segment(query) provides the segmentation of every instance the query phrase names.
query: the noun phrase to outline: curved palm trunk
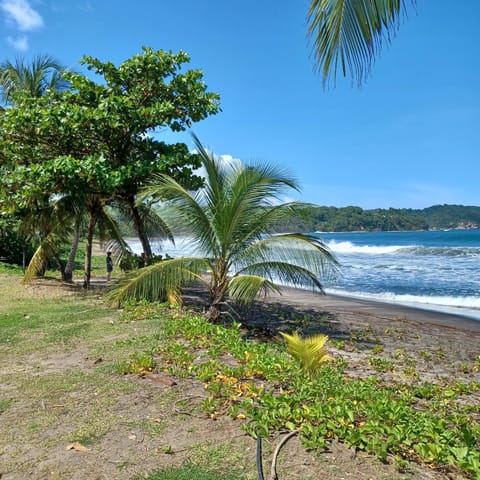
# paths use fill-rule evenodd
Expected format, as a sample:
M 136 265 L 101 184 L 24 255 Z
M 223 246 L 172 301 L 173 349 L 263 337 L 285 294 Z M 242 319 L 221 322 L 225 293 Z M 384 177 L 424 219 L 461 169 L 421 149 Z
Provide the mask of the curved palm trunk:
M 62 280 L 68 282 L 73 282 L 73 273 L 75 261 L 76 254 L 77 252 L 81 234 L 80 222 L 77 222 L 76 226 L 72 245 L 69 254 L 65 268 L 62 276 Z
M 133 196 L 129 196 L 127 200 L 130 208 L 135 230 L 140 241 L 142 246 L 145 261 L 145 265 L 151 264 L 152 255 L 152 251 L 150 243 L 148 238 L 145 232 L 144 226 L 140 216 L 139 211 L 135 204 L 135 199 Z
M 91 270 L 91 262 L 93 242 L 93 238 L 95 225 L 98 217 L 98 213 L 97 204 L 90 209 L 90 215 L 87 232 L 86 249 L 83 288 L 90 288 Z

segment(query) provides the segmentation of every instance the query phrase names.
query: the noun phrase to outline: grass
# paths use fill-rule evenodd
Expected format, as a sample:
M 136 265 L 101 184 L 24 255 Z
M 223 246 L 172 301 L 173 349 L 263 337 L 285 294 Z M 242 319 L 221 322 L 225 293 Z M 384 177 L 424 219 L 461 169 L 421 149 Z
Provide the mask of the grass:
M 0 274 L 22 274 L 22 269 L 20 266 L 16 265 L 9 264 L 4 262 L 0 262 Z
M 0 275 L 0 289 L 3 295 L 0 307 L 0 412 L 2 427 L 0 444 L 0 462 L 3 471 L 13 471 L 30 476 L 32 472 L 52 478 L 69 478 L 72 472 L 62 473 L 63 457 L 59 464 L 41 472 L 37 463 L 48 455 L 62 457 L 68 444 L 78 443 L 95 452 L 105 444 L 114 447 L 120 440 L 128 443 L 124 448 L 137 444 L 132 431 L 139 432 L 137 440 L 166 446 L 165 432 L 172 422 L 190 422 L 191 416 L 170 416 L 172 406 L 178 399 L 179 392 L 175 389 L 164 390 L 133 375 L 126 375 L 116 366 L 128 364 L 134 359 L 141 364 L 142 358 L 149 359 L 143 352 L 151 353 L 158 348 L 160 338 L 158 308 L 153 313 L 144 310 L 140 320 L 106 307 L 96 291 L 84 295 L 81 288 L 72 292 L 54 279 L 43 279 L 26 286 L 21 284 L 20 275 Z M 118 459 L 112 458 L 119 472 L 130 469 L 144 470 L 146 465 L 159 465 L 150 452 L 142 461 L 132 451 L 127 455 L 119 448 Z M 209 467 L 203 466 L 204 475 L 213 470 L 217 479 L 225 460 L 225 455 L 204 456 L 203 450 L 194 448 L 188 453 L 196 465 L 204 461 L 209 463 Z M 195 444 L 210 443 L 201 435 L 191 435 Z M 233 446 L 228 448 L 232 458 L 239 458 Z M 156 455 L 164 454 L 160 446 Z M 75 457 L 72 452 L 64 460 Z M 111 478 L 120 478 L 114 471 Z
M 135 480 L 193 480 L 191 479 L 200 480 L 240 480 L 245 478 L 239 474 L 233 473 L 225 473 L 214 472 L 206 470 L 202 467 L 191 464 L 187 464 L 181 467 L 167 468 L 160 470 L 145 477 L 135 477 Z

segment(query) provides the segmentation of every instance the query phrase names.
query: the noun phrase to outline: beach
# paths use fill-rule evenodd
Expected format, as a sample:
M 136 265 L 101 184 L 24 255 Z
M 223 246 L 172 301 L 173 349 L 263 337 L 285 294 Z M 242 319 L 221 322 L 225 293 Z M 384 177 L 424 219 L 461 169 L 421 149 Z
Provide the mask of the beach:
M 304 290 L 282 287 L 281 293 L 269 295 L 249 308 L 239 311 L 236 318 L 257 338 L 263 335 L 267 338 L 278 339 L 280 331 L 296 331 L 305 336 L 317 333 L 329 335 L 328 351 L 335 358 L 345 360 L 348 365 L 346 373 L 353 377 L 380 376 L 387 382 L 426 382 L 441 383 L 453 379 L 466 382 L 480 381 L 480 322 L 464 317 L 391 304 L 353 299 L 347 297 L 319 294 Z M 379 368 L 375 363 L 375 357 L 382 357 L 388 364 L 388 368 Z M 472 398 L 472 402 L 480 402 L 480 398 Z
M 336 295 L 321 295 L 305 290 L 283 287 L 280 294 L 271 295 L 268 301 L 279 301 L 294 306 L 307 306 L 311 308 L 320 308 L 338 314 L 358 314 L 368 317 L 373 316 L 379 319 L 415 324 L 415 323 L 471 332 L 480 334 L 480 321 L 457 315 L 396 304 L 351 298 L 346 296 Z

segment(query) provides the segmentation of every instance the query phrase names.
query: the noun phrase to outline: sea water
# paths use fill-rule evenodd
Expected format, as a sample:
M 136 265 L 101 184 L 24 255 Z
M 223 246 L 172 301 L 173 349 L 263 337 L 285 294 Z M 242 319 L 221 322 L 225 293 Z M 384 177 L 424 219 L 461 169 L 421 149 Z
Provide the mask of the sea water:
M 448 230 L 450 231 L 323 233 L 317 233 L 336 256 L 341 264 L 341 276 L 335 285 L 325 285 L 328 293 L 413 306 L 430 310 L 459 314 L 480 320 L 480 230 Z
M 447 231 L 389 232 L 316 233 L 326 244 L 340 263 L 340 274 L 335 282 L 324 283 L 326 293 L 370 300 L 401 304 L 436 311 L 457 314 L 480 320 L 480 230 L 451 230 Z M 194 254 L 191 239 L 179 238 L 173 246 L 169 241 L 154 245 L 156 253 L 168 254 L 174 257 Z M 139 252 L 139 244 L 131 243 L 133 250 Z

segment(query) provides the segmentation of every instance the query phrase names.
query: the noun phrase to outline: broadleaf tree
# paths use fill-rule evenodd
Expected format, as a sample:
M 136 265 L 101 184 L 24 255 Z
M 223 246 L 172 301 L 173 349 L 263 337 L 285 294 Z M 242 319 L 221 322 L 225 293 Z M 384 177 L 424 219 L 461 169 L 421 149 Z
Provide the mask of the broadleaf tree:
M 113 191 L 101 192 L 109 201 L 124 202 L 128 207 L 147 259 L 152 255 L 145 225 L 161 224 L 152 211 L 149 219 L 145 208 L 136 205 L 135 198 L 138 191 L 153 173 L 163 173 L 172 175 L 188 188 L 198 188 L 203 181 L 192 173 L 201 164 L 198 155 L 190 153 L 186 145 L 181 143 L 169 145 L 157 139 L 159 129 L 169 128 L 178 132 L 219 111 L 219 95 L 207 91 L 201 70 L 179 71 L 190 59 L 184 51 L 177 54 L 143 48 L 142 53 L 133 56 L 118 67 L 91 57 L 84 57 L 82 62 L 102 78 L 100 83 L 77 73 L 69 72 L 66 76 L 71 88 L 62 92 L 50 91 L 42 98 L 20 97 L 13 107 L 4 111 L 1 117 L 0 150 L 2 158 L 3 186 L 3 199 L 7 198 L 12 188 L 21 188 L 22 196 L 29 196 L 29 179 L 22 188 L 15 180 L 15 171 L 20 168 L 30 169 L 34 165 L 41 164 L 63 156 L 81 161 L 90 157 L 102 158 L 116 179 Z M 52 194 L 70 194 L 60 182 L 54 191 L 44 191 L 44 201 L 48 203 Z

